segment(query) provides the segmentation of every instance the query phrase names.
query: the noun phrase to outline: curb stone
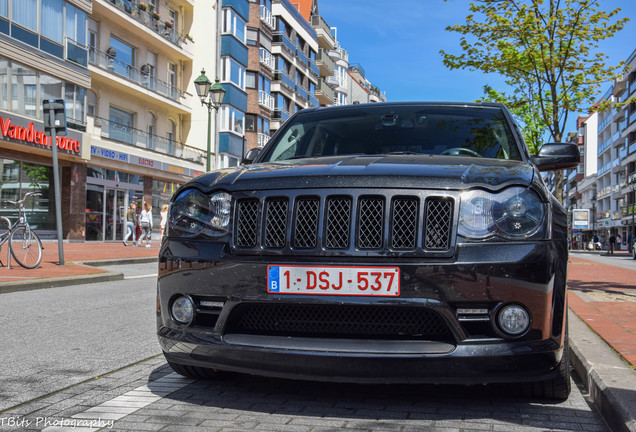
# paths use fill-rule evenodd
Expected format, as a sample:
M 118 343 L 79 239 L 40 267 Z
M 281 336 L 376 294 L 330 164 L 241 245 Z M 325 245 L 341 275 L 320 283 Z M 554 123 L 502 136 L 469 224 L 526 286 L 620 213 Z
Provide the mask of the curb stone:
M 569 322 L 571 334 L 577 334 L 576 338 L 570 338 L 571 364 L 587 389 L 593 402 L 612 430 L 616 432 L 636 432 L 636 372 L 625 362 L 595 333 L 570 309 L 569 314 Z

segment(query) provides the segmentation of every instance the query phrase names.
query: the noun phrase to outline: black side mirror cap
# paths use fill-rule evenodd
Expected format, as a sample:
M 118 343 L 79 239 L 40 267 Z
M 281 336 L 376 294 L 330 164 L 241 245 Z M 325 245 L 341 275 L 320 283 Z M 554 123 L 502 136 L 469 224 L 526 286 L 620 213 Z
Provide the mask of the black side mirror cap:
M 578 146 L 576 144 L 568 143 L 548 143 L 541 146 L 538 156 L 532 156 L 531 160 L 537 167 L 541 171 L 551 171 L 575 168 L 580 164 L 580 154 Z
M 253 163 L 255 159 L 259 156 L 261 152 L 261 148 L 256 147 L 258 148 L 253 148 L 249 150 L 245 156 L 243 158 L 241 162 L 243 164 L 249 164 Z

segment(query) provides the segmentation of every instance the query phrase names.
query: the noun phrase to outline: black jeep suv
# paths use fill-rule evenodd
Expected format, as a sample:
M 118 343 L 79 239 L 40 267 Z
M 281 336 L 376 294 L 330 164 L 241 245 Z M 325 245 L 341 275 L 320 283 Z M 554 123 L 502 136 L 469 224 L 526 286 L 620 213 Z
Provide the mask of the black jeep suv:
M 286 121 L 264 148 L 249 151 L 241 166 L 209 172 L 182 186 L 172 198 L 167 234 L 160 251 L 157 308 L 158 337 L 166 358 L 175 371 L 191 377 L 209 377 L 216 371 L 233 371 L 287 378 L 373 383 L 453 383 L 520 382 L 534 396 L 564 399 L 570 392 L 566 312 L 567 220 L 565 210 L 545 187 L 540 171 L 574 167 L 580 162 L 576 145 L 547 143 L 535 157 L 530 155 L 508 110 L 500 104 L 444 103 L 383 103 L 302 110 Z

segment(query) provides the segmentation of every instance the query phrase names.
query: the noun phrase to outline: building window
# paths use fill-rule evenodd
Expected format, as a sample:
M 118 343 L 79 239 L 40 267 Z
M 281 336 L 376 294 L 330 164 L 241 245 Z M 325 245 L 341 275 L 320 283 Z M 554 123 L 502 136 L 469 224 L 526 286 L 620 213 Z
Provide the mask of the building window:
M 245 68 L 239 63 L 233 59 L 229 57 L 223 57 L 223 82 L 231 82 L 241 89 L 241 90 L 245 90 L 245 84 L 244 80 L 245 76 Z
M 8 59 L 0 58 L 0 108 L 4 109 L 8 109 L 9 94 L 8 90 L 9 78 L 9 64 Z
M 85 108 L 84 106 L 86 98 L 86 89 L 72 84 L 67 83 L 65 86 L 65 103 L 67 119 L 77 122 L 84 123 L 85 113 Z
M 156 116 L 152 113 L 148 113 L 147 135 L 146 140 L 146 147 L 150 149 L 155 149 L 154 137 L 156 133 Z
M 256 46 L 258 45 L 258 31 L 257 29 L 247 28 L 246 38 L 247 42 L 247 45 Z
M 21 0 L 12 2 L 12 20 L 17 23 L 25 27 L 34 31 L 37 31 L 37 13 L 33 13 L 37 10 L 37 0 Z
M 63 41 L 63 7 L 64 3 L 63 0 L 41 0 L 41 11 L 40 15 L 41 19 L 41 34 L 50 39 L 61 44 Z
M 0 0 L 0 16 L 8 17 L 8 0 Z
M 167 80 L 169 87 L 169 92 L 172 98 L 176 98 L 177 88 L 177 68 L 176 64 L 168 62 Z
M 231 34 L 243 43 L 246 44 L 246 23 L 233 9 L 225 8 L 223 11 L 223 34 Z
M 253 114 L 246 114 L 245 117 L 245 128 L 246 132 L 255 132 L 256 130 L 256 118 L 257 116 Z
M 254 89 L 258 88 L 256 86 L 256 76 L 257 76 L 256 72 L 248 71 L 246 73 L 246 88 Z
M 37 117 L 38 113 L 37 100 L 37 75 L 36 71 L 24 66 L 13 63 L 11 78 L 11 86 L 12 98 L 11 111 L 22 114 Z
M 115 56 L 113 60 L 113 72 L 130 78 L 134 78 L 135 54 L 135 48 L 116 38 L 111 36 L 110 43 L 110 47 L 115 50 Z
M 134 113 L 129 112 L 112 106 L 109 109 L 109 138 L 118 141 L 130 144 L 134 144 L 134 136 L 133 132 L 134 122 Z
M 244 122 L 245 114 L 233 107 L 228 105 L 221 108 L 221 121 L 220 130 L 234 132 L 241 135 L 243 134 L 244 126 Z
M 259 74 L 259 88 L 263 91 L 268 94 L 271 94 L 271 80 L 264 76 Z
M 66 19 L 65 32 L 66 36 L 82 45 L 86 45 L 87 23 L 87 14 L 81 10 L 66 2 Z

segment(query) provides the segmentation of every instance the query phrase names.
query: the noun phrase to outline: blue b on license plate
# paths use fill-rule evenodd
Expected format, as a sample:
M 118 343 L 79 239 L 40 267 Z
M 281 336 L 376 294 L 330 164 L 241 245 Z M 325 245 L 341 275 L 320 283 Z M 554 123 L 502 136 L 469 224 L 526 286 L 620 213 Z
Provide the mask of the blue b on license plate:
M 268 293 L 291 294 L 324 295 L 394 296 L 400 296 L 400 272 L 398 267 L 332 267 L 310 266 L 286 266 L 268 265 Z

